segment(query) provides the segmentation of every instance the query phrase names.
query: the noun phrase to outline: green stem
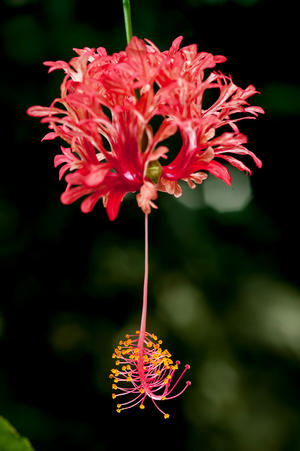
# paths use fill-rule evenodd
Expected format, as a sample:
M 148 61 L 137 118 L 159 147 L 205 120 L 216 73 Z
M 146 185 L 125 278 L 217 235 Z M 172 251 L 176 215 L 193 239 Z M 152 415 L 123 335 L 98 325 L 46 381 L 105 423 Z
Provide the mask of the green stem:
M 130 0 L 123 0 L 123 6 L 125 25 L 126 33 L 127 43 L 129 43 L 133 35 L 132 31 L 131 12 L 130 4 Z

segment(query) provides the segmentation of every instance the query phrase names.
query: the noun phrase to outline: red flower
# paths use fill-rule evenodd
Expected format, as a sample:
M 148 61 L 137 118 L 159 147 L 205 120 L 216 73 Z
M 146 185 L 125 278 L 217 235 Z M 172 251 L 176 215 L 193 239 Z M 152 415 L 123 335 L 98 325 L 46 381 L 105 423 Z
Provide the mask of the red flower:
M 42 117 L 41 122 L 48 123 L 50 131 L 44 139 L 61 138 L 70 145 L 55 157 L 55 166 L 63 165 L 60 170 L 60 178 L 64 176 L 68 186 L 61 197 L 62 203 L 69 204 L 84 196 L 81 206 L 82 212 L 90 212 L 101 197 L 111 221 L 117 216 L 121 202 L 127 192 L 137 192 L 137 202 L 145 213 L 149 213 L 159 190 L 178 196 L 182 194 L 179 180 L 184 180 L 193 188 L 207 178 L 208 172 L 230 184 L 230 175 L 222 160 L 250 174 L 250 169 L 235 157 L 241 155 L 250 155 L 258 167 L 262 166 L 260 160 L 243 145 L 247 142 L 247 137 L 239 132 L 237 121 L 243 118 L 253 118 L 264 111 L 259 107 L 249 106 L 246 99 L 257 92 L 253 86 L 243 89 L 237 87 L 230 78 L 219 72 L 212 72 L 206 77 L 205 70 L 214 68 L 216 64 L 225 61 L 225 57 L 203 52 L 198 53 L 196 44 L 179 49 L 182 37 L 177 38 L 168 51 L 162 52 L 150 41 L 145 42 L 133 37 L 126 50 L 109 56 L 104 48 L 76 50 L 77 56 L 68 63 L 63 61 L 46 62 L 50 72 L 61 68 L 66 74 L 61 86 L 61 95 L 48 107 L 35 106 L 28 109 L 29 115 Z M 159 144 L 178 131 L 182 139 L 182 146 L 175 158 L 164 167 L 161 163 L 161 158 L 165 158 L 169 149 Z M 211 89 L 218 92 L 218 99 L 208 107 L 203 105 Z M 160 117 L 161 126 L 153 133 L 153 117 Z M 222 134 L 221 127 L 228 128 Z

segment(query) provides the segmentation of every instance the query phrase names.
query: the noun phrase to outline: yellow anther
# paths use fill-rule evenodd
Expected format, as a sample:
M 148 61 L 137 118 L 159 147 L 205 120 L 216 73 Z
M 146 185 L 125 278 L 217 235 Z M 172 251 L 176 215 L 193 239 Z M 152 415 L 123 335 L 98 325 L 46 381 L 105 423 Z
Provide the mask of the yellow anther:
M 115 362 L 116 366 L 120 365 L 120 361 L 118 360 Z
M 137 329 L 136 334 L 139 335 L 140 331 L 138 330 Z
M 113 353 L 112 356 L 113 359 L 117 358 L 116 357 L 115 353 Z
M 168 384 L 169 381 L 167 377 L 164 381 L 165 384 Z
M 119 342 L 119 345 L 122 345 L 123 343 L 123 341 L 121 339 Z
M 169 414 L 164 414 L 164 419 L 167 419 L 171 416 Z
M 143 394 L 145 391 L 142 387 L 139 391 L 141 391 L 139 392 Z
M 164 396 L 160 399 L 162 400 L 166 400 L 166 397 Z
M 120 409 L 121 408 L 121 404 L 117 404 L 117 408 Z
M 109 377 L 111 379 L 115 376 L 112 374 L 110 374 Z
M 127 382 L 131 382 L 132 380 L 131 376 L 128 376 L 126 380 Z
M 160 370 L 157 370 L 156 373 L 157 376 L 159 376 L 161 372 Z
M 119 380 L 116 378 L 114 379 L 114 383 L 118 383 Z
M 121 350 L 123 348 L 120 346 L 118 346 L 118 350 Z
M 116 384 L 112 384 L 112 389 L 116 390 L 118 388 Z
M 126 365 L 122 366 L 122 371 L 125 371 L 126 370 L 126 366 L 124 366 Z
M 130 370 L 131 368 L 132 367 L 128 364 L 126 367 L 127 370 Z
M 160 345 L 164 342 L 161 340 L 159 340 L 158 343 Z
M 116 394 L 114 392 L 112 395 L 112 399 L 115 399 L 116 398 Z
M 126 338 L 128 339 L 130 337 L 129 334 L 126 334 L 125 337 Z
M 121 409 L 116 409 L 117 413 L 120 413 L 121 411 Z
M 153 344 L 152 343 L 150 340 L 147 344 L 147 347 L 150 348 L 151 348 Z
M 140 406 L 140 410 L 141 408 L 142 410 L 146 407 L 142 404 L 140 404 L 139 408 Z

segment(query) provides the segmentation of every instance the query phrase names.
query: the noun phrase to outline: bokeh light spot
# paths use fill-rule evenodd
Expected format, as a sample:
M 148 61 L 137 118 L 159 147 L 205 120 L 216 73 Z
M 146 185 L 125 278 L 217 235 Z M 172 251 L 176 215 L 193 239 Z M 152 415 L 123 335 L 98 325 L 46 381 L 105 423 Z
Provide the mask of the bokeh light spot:
M 235 169 L 230 169 L 232 180 L 231 186 L 225 185 L 223 181 L 213 176 L 209 175 L 208 179 L 204 181 L 203 186 L 204 200 L 206 205 L 221 213 L 234 212 L 242 210 L 248 205 L 252 197 L 252 190 L 250 182 L 250 178 L 245 176 L 245 174 Z

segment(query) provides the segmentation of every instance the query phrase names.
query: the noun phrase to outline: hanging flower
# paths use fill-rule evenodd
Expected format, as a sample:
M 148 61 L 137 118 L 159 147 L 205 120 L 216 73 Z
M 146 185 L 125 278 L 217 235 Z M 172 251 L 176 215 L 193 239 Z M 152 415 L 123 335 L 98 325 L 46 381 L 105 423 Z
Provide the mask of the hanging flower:
M 138 330 L 135 335 L 126 335 L 126 340 L 121 340 L 115 349 L 112 356 L 115 361 L 116 368 L 113 368 L 109 377 L 112 379 L 112 387 L 113 391 L 112 398 L 119 401 L 116 409 L 118 413 L 129 408 L 139 405 L 140 409 L 146 408 L 144 402 L 147 397 L 151 399 L 156 408 L 163 414 L 165 419 L 169 418 L 169 414 L 162 410 L 157 402 L 173 399 L 182 394 L 191 383 L 187 381 L 182 389 L 174 395 L 173 391 L 185 373 L 190 367 L 186 364 L 180 375 L 174 380 L 176 372 L 180 365 L 179 361 L 174 362 L 171 355 L 167 349 L 163 350 L 161 347 L 162 341 L 158 339 L 156 335 L 146 332 L 140 341 L 140 333 Z
M 61 85 L 60 97 L 55 99 L 49 107 L 34 106 L 28 109 L 28 114 L 42 118 L 40 122 L 47 123 L 50 131 L 43 139 L 50 140 L 59 137 L 67 143 L 68 147 L 61 147 L 61 153 L 54 158 L 55 166 L 60 166 L 59 178 L 65 177 L 67 187 L 60 200 L 65 204 L 70 204 L 82 197 L 81 210 L 86 213 L 91 211 L 101 198 L 111 221 L 117 216 L 122 199 L 128 192 L 136 192 L 138 204 L 146 214 L 150 212 L 159 191 L 164 191 L 177 196 L 181 195 L 180 180 L 184 180 L 193 188 L 204 181 L 210 173 L 230 184 L 230 175 L 223 163 L 228 163 L 250 175 L 250 169 L 236 157 L 249 155 L 259 168 L 262 162 L 245 147 L 248 138 L 238 131 L 237 121 L 244 118 L 253 118 L 264 111 L 260 107 L 248 105 L 247 99 L 258 91 L 251 85 L 244 89 L 237 87 L 229 77 L 215 71 L 206 76 L 206 71 L 225 61 L 225 57 L 204 52 L 198 53 L 196 44 L 179 49 L 182 37 L 175 39 L 170 49 L 162 52 L 151 42 L 133 37 L 124 51 L 109 56 L 104 48 L 92 49 L 74 49 L 77 54 L 69 63 L 63 61 L 45 62 L 51 72 L 58 69 L 65 71 L 65 77 Z M 166 140 L 179 132 L 183 144 L 173 161 L 168 161 Z M 213 91 L 217 92 L 217 99 L 206 107 L 206 97 Z M 157 128 L 157 120 L 161 123 Z

